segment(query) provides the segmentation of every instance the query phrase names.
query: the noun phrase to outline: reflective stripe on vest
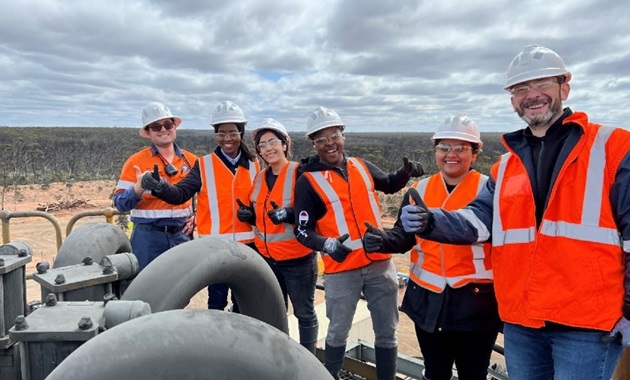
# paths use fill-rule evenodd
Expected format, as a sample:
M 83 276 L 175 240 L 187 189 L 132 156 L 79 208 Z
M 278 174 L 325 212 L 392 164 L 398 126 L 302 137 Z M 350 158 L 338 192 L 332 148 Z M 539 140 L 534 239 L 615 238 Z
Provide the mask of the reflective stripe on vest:
M 254 231 L 249 231 L 226 233 L 220 233 L 221 225 L 219 211 L 220 207 L 218 204 L 216 178 L 215 168 L 213 164 L 213 158 L 214 154 L 203 156 L 202 159 L 204 164 L 203 179 L 207 189 L 208 204 L 211 226 L 210 234 L 200 234 L 200 236 L 210 236 L 229 239 L 236 241 L 252 241 L 254 237 Z M 250 181 L 253 181 L 257 172 L 257 167 L 254 161 L 248 161 Z M 236 212 L 233 214 L 232 227 L 238 221 L 236 218 Z M 235 177 L 240 170 L 247 170 L 237 165 Z M 232 188 L 236 184 L 232 179 Z M 216 160 L 221 160 L 217 156 Z
M 289 162 L 286 173 L 284 183 L 282 184 L 283 188 L 282 200 L 278 207 L 291 207 L 292 192 L 294 187 L 297 162 Z M 283 223 L 283 231 L 279 233 L 267 234 L 265 238 L 264 234 L 254 225 L 254 234 L 260 239 L 269 242 L 277 242 L 293 240 L 296 238 L 291 224 Z M 252 200 L 257 200 L 260 194 L 266 175 L 267 168 L 260 172 L 254 181 L 251 197 Z
M 486 252 L 483 244 L 475 244 L 468 246 L 460 246 L 456 248 L 459 251 L 470 250 L 470 255 L 473 273 L 468 273 L 464 275 L 450 276 L 445 272 L 449 266 L 443 261 L 441 265 L 442 274 L 431 272 L 429 268 L 424 268 L 426 253 L 422 251 L 422 243 L 423 239 L 416 237 L 416 243 L 413 248 L 417 257 L 417 262 L 413 262 L 413 254 L 410 269 L 413 280 L 433 291 L 440 292 L 445 288 L 447 284 L 452 287 L 458 287 L 474 281 L 492 281 L 493 277 L 493 271 L 488 263 L 489 268 L 486 268 Z M 460 210 L 459 213 L 463 215 L 480 230 L 485 230 L 488 236 L 487 229 L 470 210 Z M 419 182 L 414 185 L 423 200 L 425 197 L 430 180 L 435 182 L 435 177 L 430 177 Z M 488 179 L 487 176 L 474 172 L 478 177 L 475 192 L 470 194 L 470 200 L 474 199 L 483 188 Z M 442 203 L 442 207 L 447 207 L 447 202 L 450 196 L 449 194 Z M 444 255 L 444 245 L 440 245 L 441 254 Z M 435 202 L 440 200 L 434 197 L 430 198 Z M 458 263 L 465 263 L 461 259 Z M 458 252 L 463 255 L 467 252 Z M 444 256 L 441 260 L 447 260 Z M 487 235 L 483 241 L 487 240 Z
M 605 146 L 614 128 L 608 127 L 600 127 L 589 153 L 589 164 L 586 175 L 586 184 L 583 202 L 581 220 L 580 224 L 542 219 L 539 233 L 545 235 L 553 237 L 562 237 L 589 242 L 613 245 L 621 245 L 618 229 L 600 227 L 599 222 L 603 192 L 605 167 L 606 163 Z M 499 191 L 496 191 L 494 199 L 492 243 L 497 247 L 506 244 L 516 244 L 529 243 L 536 240 L 536 227 L 504 230 L 501 220 L 500 211 Z M 512 153 L 507 153 L 501 156 L 497 176 L 496 189 L 500 189 L 505 177 L 505 170 Z

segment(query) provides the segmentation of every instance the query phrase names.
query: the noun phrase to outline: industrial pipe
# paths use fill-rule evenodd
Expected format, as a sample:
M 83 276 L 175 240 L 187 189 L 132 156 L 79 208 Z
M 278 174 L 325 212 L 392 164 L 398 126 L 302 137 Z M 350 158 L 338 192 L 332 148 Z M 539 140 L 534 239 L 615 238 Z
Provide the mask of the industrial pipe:
M 94 262 L 98 262 L 106 255 L 128 252 L 132 251 L 130 242 L 126 235 L 121 229 L 114 225 L 103 222 L 96 223 L 88 223 L 76 228 L 73 232 L 68 235 L 59 249 L 57 256 L 53 264 L 54 268 L 80 264 L 85 257 L 91 257 Z
M 278 282 L 269 266 L 256 251 L 243 244 L 229 240 L 210 237 L 204 237 L 178 245 L 161 254 L 139 273 L 122 296 L 122 300 L 141 300 L 150 304 L 153 313 L 168 310 L 185 308 L 193 296 L 208 285 L 220 283 L 228 284 L 235 296 L 241 313 L 265 322 L 288 334 L 288 324 L 283 296 Z
M 315 356 L 287 335 L 258 320 L 242 315 L 212 310 L 173 310 L 145 316 L 128 321 L 98 335 L 85 343 L 66 358 L 46 379 L 51 380 L 109 380 L 210 379 L 218 380 L 245 379 L 273 380 L 282 379 L 333 379 Z

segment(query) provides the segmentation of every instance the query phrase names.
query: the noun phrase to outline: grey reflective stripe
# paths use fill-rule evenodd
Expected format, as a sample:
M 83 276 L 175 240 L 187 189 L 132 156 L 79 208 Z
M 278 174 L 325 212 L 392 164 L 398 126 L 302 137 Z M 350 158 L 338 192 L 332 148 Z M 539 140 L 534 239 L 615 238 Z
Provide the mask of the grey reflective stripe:
M 379 229 L 383 229 L 383 227 L 380 215 L 380 210 L 377 198 L 375 196 L 375 190 L 372 186 L 371 175 L 367 172 L 362 164 L 355 158 L 348 158 L 348 161 L 352 162 L 359 172 L 362 178 L 367 189 L 372 191 L 368 192 L 369 196 L 368 198 L 369 202 L 372 212 L 372 214 L 376 216 L 377 226 Z
M 490 232 L 484 223 L 476 216 L 472 210 L 464 208 L 452 212 L 461 216 L 467 220 L 474 227 L 477 232 L 478 237 L 477 242 L 483 242 L 487 241 L 490 237 Z
M 510 152 L 503 154 L 500 158 L 497 175 L 493 202 L 492 234 L 492 246 L 503 246 L 506 237 L 503 228 L 500 213 L 500 207 L 499 196 L 505 173 L 507 163 L 512 154 Z
M 315 181 L 322 189 L 330 203 L 332 211 L 334 215 L 335 223 L 341 236 L 345 234 L 349 234 L 349 229 L 345 218 L 345 214 L 340 199 L 328 181 L 323 173 L 327 173 L 328 177 L 330 175 L 327 170 L 326 172 L 312 172 L 310 173 Z M 354 240 L 347 240 L 343 242 L 344 245 L 354 250 L 355 249 L 362 248 L 362 244 L 361 239 L 356 239 Z
M 555 222 L 547 220 L 543 220 L 540 230 L 540 234 L 555 237 L 564 237 L 577 240 L 612 245 L 621 246 L 622 243 L 617 229 L 588 225 L 582 225 L 565 222 Z
M 283 186 L 283 193 L 280 207 L 292 207 L 291 200 L 295 178 L 295 169 L 299 163 L 295 162 L 289 162 L 286 169 L 287 170 Z M 266 238 L 258 228 L 254 227 L 254 231 L 257 237 L 267 242 L 274 242 L 289 241 L 295 238 L 295 235 L 291 224 L 287 223 L 283 223 L 283 231 L 276 233 L 267 233 Z M 254 185 L 254 190 L 252 194 L 252 199 L 257 200 L 262 187 L 262 182 L 264 179 L 265 175 L 258 175 Z
M 212 161 L 212 154 L 203 157 L 205 170 L 204 177 L 207 189 L 209 211 L 211 219 L 211 227 L 210 236 L 220 236 L 219 231 L 220 226 L 219 207 L 218 208 L 217 190 L 215 180 L 214 167 Z M 230 240 L 237 240 L 234 238 L 230 238 Z M 214 207 L 211 205 L 217 205 Z
M 260 193 L 264 179 L 266 176 L 266 170 L 268 170 L 269 169 L 264 169 L 257 173 L 257 175 L 253 182 L 251 197 L 251 201 L 252 200 L 254 204 L 256 203 Z
M 479 180 L 477 192 L 476 194 L 479 194 L 487 182 L 489 177 L 486 175 L 481 174 L 480 180 Z
M 630 252 L 630 241 L 626 240 L 624 240 L 623 243 L 623 248 L 624 252 Z
M 257 172 L 256 170 L 256 166 L 254 161 L 249 161 L 249 167 L 250 181 L 253 182 L 255 177 L 256 177 Z M 237 169 L 238 171 L 238 166 Z
M 135 182 L 119 180 L 116 186 L 116 189 L 126 189 L 135 185 Z
M 581 223 L 587 225 L 595 226 L 599 225 L 599 219 L 601 215 L 602 194 L 604 183 L 604 176 L 606 164 L 606 150 L 605 146 L 615 128 L 610 127 L 600 127 L 594 141 L 590 151 L 589 160 L 586 176 L 586 185 L 583 203 Z M 588 213 L 583 211 L 588 209 Z
M 227 240 L 236 241 L 250 240 L 254 238 L 254 232 L 252 231 L 248 231 L 246 232 L 233 233 L 221 234 L 199 234 L 200 237 L 207 237 L 222 238 Z
M 254 232 L 257 237 L 262 240 L 273 243 L 276 242 L 289 241 L 295 239 L 295 235 L 292 229 L 286 227 L 291 225 L 284 222 L 284 231 L 280 233 L 272 234 L 266 234 L 266 238 L 257 227 L 254 227 Z
M 412 263 L 410 267 L 410 271 L 420 280 L 435 286 L 441 289 L 444 289 L 446 285 L 446 278 L 440 275 L 438 275 L 422 269 L 421 263 L 417 264 Z
M 129 212 L 131 217 L 149 218 L 177 218 L 188 217 L 192 215 L 192 205 L 184 209 L 133 209 Z
M 417 190 L 421 198 L 425 199 L 424 198 L 428 184 L 428 178 L 422 179 L 424 180 L 419 181 L 416 187 Z

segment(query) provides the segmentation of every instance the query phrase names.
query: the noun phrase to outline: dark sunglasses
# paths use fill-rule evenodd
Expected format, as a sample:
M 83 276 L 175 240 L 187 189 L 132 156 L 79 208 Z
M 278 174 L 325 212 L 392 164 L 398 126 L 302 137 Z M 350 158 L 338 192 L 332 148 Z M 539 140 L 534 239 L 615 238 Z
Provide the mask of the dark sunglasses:
M 174 123 L 171 121 L 167 121 L 162 124 L 156 123 L 152 123 L 146 127 L 147 131 L 149 129 L 154 132 L 160 132 L 163 128 L 167 130 L 167 131 L 170 130 L 174 128 Z

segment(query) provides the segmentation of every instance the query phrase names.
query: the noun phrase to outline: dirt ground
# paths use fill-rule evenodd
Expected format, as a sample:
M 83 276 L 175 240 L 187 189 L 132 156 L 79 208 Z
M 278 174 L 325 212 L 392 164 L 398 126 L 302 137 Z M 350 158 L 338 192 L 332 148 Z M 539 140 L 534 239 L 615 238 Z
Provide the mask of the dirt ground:
M 49 212 L 60 223 L 64 239 L 66 226 L 71 217 L 83 211 L 94 211 L 112 206 L 110 196 L 117 181 L 112 180 L 69 183 L 53 183 L 46 187 L 39 185 L 29 185 L 6 188 L 2 195 L 2 209 L 11 213 L 25 211 L 36 211 L 37 207 L 71 203 L 78 200 L 85 204 L 78 208 Z M 27 265 L 27 273 L 33 273 L 37 262 L 46 261 L 52 264 L 57 250 L 54 229 L 49 221 L 41 217 L 9 218 L 10 227 L 10 241 L 20 241 L 29 244 L 33 251 L 33 261 Z M 405 314 L 401 313 L 398 331 L 399 345 L 399 351 L 410 356 L 419 357 L 420 353 L 413 324 Z M 41 299 L 39 284 L 32 280 L 27 283 L 27 293 L 29 301 Z M 409 264 L 409 254 L 393 256 L 399 272 L 408 272 Z M 206 301 L 206 292 L 202 291 L 192 299 L 189 307 L 198 308 L 204 308 Z M 85 223 L 106 221 L 103 216 L 81 218 L 74 227 Z M 504 364 L 503 356 L 494 353 L 492 361 Z M 318 290 L 316 296 L 316 303 L 323 302 L 323 291 Z M 406 288 L 401 288 L 399 302 L 401 301 Z M 385 224 L 394 222 L 386 219 Z

